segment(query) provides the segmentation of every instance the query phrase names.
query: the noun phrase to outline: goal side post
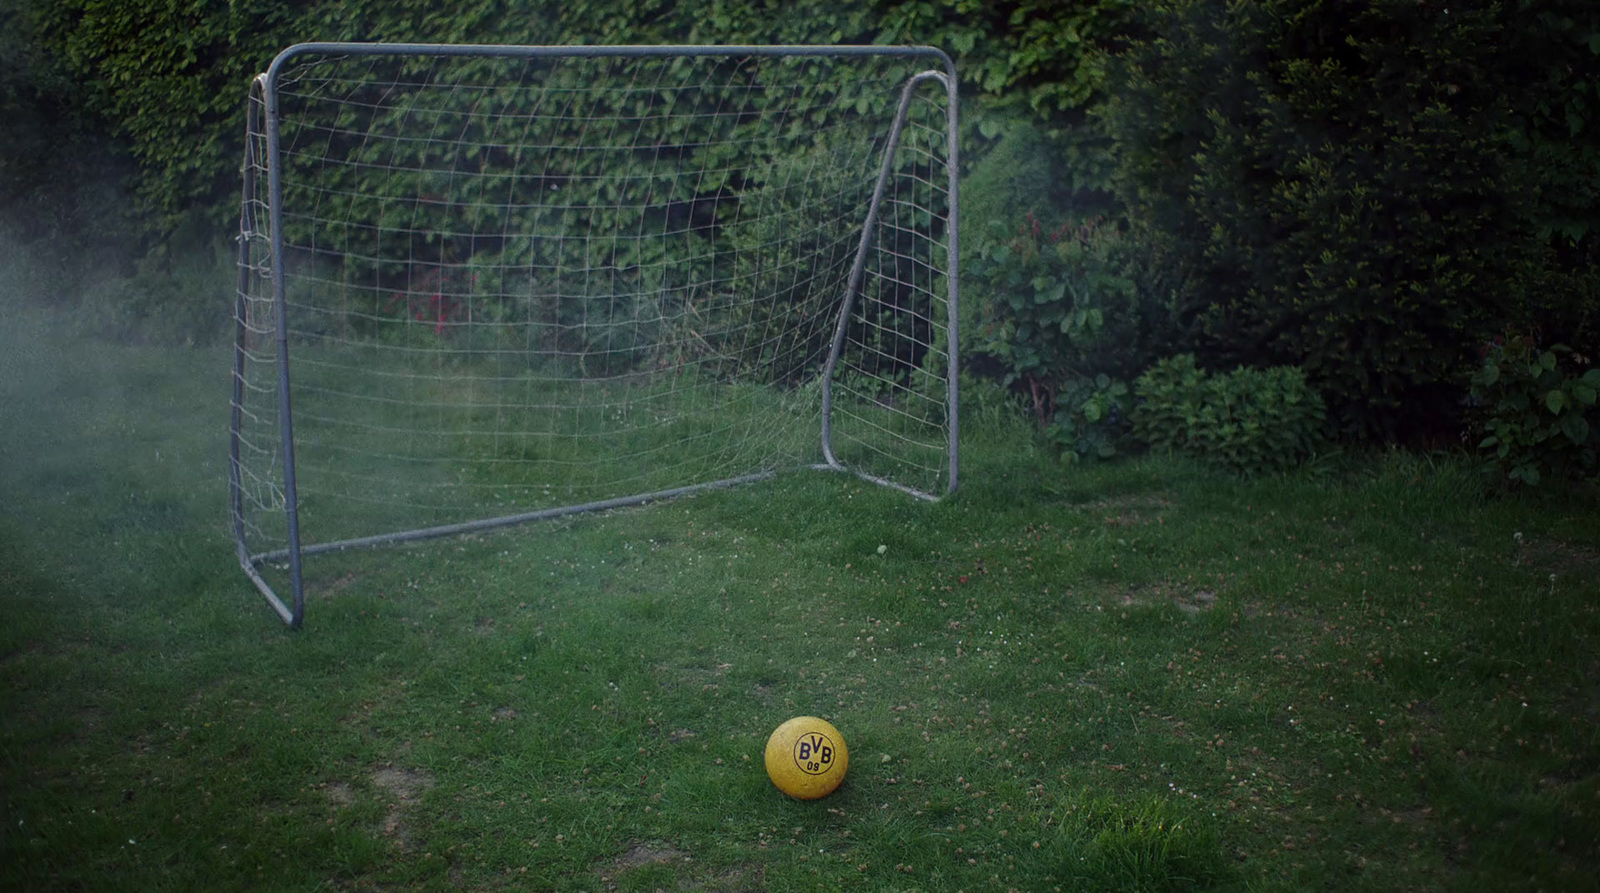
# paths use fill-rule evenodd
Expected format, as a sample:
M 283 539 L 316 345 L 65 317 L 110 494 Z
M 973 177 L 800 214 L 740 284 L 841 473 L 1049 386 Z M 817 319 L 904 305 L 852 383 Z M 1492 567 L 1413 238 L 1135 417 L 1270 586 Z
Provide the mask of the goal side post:
M 293 454 L 294 450 L 287 343 L 286 306 L 283 298 L 281 268 L 281 235 L 273 231 L 280 192 L 273 178 L 276 132 L 269 76 L 262 74 L 252 79 L 247 98 L 247 127 L 241 174 L 242 185 L 235 306 L 235 344 L 230 411 L 229 464 L 230 520 L 238 560 L 247 577 L 289 628 L 300 629 L 304 616 L 304 594 Z M 282 501 L 287 523 L 290 599 L 287 605 L 259 571 L 264 559 L 251 552 L 246 526 L 246 449 L 270 451 L 276 447 L 282 458 Z M 266 362 L 269 355 L 259 352 L 264 343 L 272 345 L 271 362 L 277 373 L 275 385 L 276 421 L 280 434 L 275 444 L 247 443 L 244 434 L 244 419 L 251 402 L 247 366 L 251 361 Z M 269 284 L 270 326 L 252 296 L 259 293 L 255 285 L 264 278 Z M 258 190 L 262 173 L 269 177 L 269 199 L 263 205 Z
M 945 88 L 948 99 L 948 170 L 950 196 L 959 196 L 957 89 L 952 66 L 945 71 L 923 71 L 907 80 L 894 118 L 844 296 L 822 376 L 822 448 L 826 464 L 834 470 L 845 470 L 832 449 L 832 417 L 833 383 L 864 272 L 875 229 L 911 103 L 917 88 L 924 83 L 936 83 Z M 959 413 L 958 376 L 959 276 L 958 202 L 952 199 L 948 212 L 947 311 L 948 366 L 947 381 L 948 473 L 946 493 L 953 493 L 958 486 Z M 873 474 L 861 473 L 864 478 L 928 501 L 938 497 Z

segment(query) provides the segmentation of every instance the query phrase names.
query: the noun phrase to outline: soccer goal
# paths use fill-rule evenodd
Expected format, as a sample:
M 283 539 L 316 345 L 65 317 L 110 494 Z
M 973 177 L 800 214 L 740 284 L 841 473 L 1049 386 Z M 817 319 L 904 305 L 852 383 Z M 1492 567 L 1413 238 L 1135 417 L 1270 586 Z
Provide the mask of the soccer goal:
M 232 526 L 241 565 L 278 614 L 296 628 L 303 620 L 305 555 L 478 530 L 759 480 L 789 469 L 840 469 L 930 500 L 957 487 L 957 87 L 952 61 L 937 49 L 904 47 L 556 47 L 300 44 L 284 51 L 250 87 L 240 226 L 230 472 Z

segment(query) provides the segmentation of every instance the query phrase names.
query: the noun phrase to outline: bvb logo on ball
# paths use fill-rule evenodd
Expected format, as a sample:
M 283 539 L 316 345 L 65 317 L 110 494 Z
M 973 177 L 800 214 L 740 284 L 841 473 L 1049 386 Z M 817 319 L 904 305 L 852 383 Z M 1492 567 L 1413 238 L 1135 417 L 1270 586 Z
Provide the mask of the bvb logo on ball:
M 770 735 L 765 752 L 765 764 L 769 777 L 782 792 L 799 799 L 816 799 L 827 795 L 837 788 L 844 778 L 848 767 L 848 749 L 842 735 L 833 725 L 817 717 L 801 716 L 786 721 Z

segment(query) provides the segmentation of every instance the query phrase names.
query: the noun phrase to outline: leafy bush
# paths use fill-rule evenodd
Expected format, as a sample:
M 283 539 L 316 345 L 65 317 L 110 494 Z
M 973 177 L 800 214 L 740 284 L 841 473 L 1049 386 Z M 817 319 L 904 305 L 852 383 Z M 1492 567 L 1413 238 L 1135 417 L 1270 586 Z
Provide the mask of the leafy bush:
M 30 196 L 29 221 L 65 219 L 52 207 L 104 159 L 66 165 L 59 147 L 94 147 L 126 163 L 112 180 L 126 189 L 117 199 L 132 210 L 123 226 L 106 227 L 135 254 L 142 253 L 191 220 L 213 231 L 229 231 L 236 220 L 246 91 L 252 77 L 293 41 L 308 39 L 402 42 L 541 44 L 924 44 L 945 47 L 958 59 L 964 93 L 1016 120 L 1050 120 L 1059 135 L 1063 121 L 1082 123 L 1081 107 L 1096 97 L 1105 72 L 1092 48 L 1116 35 L 1128 18 L 1126 0 L 1098 0 L 1064 6 L 1051 0 L 1027 0 L 1004 9 L 917 0 L 846 4 L 831 0 L 795 0 L 779 15 L 759 0 L 732 0 L 707 7 L 653 0 L 527 0 L 512 17 L 498 0 L 468 0 L 444 8 L 402 0 L 374 0 L 348 4 L 271 2 L 264 0 L 174 4 L 163 0 L 14 0 L 0 14 L 0 118 L 50 126 L 12 128 L 1 139 L 0 167 L 0 205 L 17 195 Z M 388 235 L 421 228 L 423 206 L 461 208 L 448 182 L 421 182 L 399 158 L 381 157 L 390 190 Z M 669 199 L 671 209 L 693 208 L 693 229 L 728 221 L 720 183 L 709 177 Z M 767 90 L 741 91 L 734 103 L 714 94 L 697 121 L 747 116 L 784 92 L 776 75 Z M 570 196 L 582 182 L 590 194 L 637 185 L 606 177 L 605 153 L 588 153 L 588 169 L 557 172 Z M 436 241 L 408 255 L 445 266 L 469 262 L 459 245 Z M 667 119 L 634 111 L 642 146 Z M 612 308 L 598 295 L 586 311 L 631 321 L 633 308 Z M 389 295 L 405 289 L 405 271 L 385 270 L 376 278 Z M 859 101 L 892 109 L 896 91 L 872 87 Z M 413 320 L 419 310 L 442 332 L 450 307 L 405 308 Z M 692 292 L 694 283 L 673 282 L 684 290 L 672 299 L 700 306 L 719 298 Z M 994 138 L 998 126 L 971 115 L 966 135 Z M 87 207 L 70 221 L 91 229 L 109 216 Z M 602 258 L 625 273 L 657 258 Z M 414 154 L 438 149 L 452 141 L 417 139 L 406 150 Z M 824 128 L 796 121 L 791 126 L 807 142 Z M 464 161 L 463 170 L 500 163 L 487 153 Z M 449 233 L 484 232 L 478 221 L 462 220 Z M 537 266 L 507 249 L 504 266 Z M 638 223 L 655 231 L 680 230 L 652 218 Z M 570 217 L 586 205 L 577 195 L 566 205 Z M 917 359 L 891 352 L 896 364 L 914 367 Z M 1106 167 L 1105 152 L 1088 152 L 1102 173 Z M 652 91 L 636 90 L 626 102 L 645 101 Z M 674 147 L 695 147 L 694 134 L 686 134 Z M 171 302 L 143 293 L 137 303 Z M 525 119 L 547 121 L 546 112 Z
M 967 266 L 966 295 L 982 302 L 978 322 L 968 330 L 966 356 L 974 368 L 989 369 L 1025 395 L 1039 428 L 1076 457 L 1109 456 L 1126 430 L 1128 381 L 1170 350 L 1174 337 L 1172 303 L 1185 286 L 1155 243 L 1129 236 L 1119 224 L 1098 216 L 1076 226 L 1047 227 L 1030 214 L 1014 230 L 994 221 L 978 257 Z
M 1105 324 L 1104 290 L 1125 294 L 1132 284 L 1087 265 L 1091 231 L 1088 226 L 1070 234 L 1066 225 L 1047 232 L 1038 219 L 1030 215 L 1011 234 L 1002 222 L 993 222 L 979 259 L 970 269 L 971 277 L 986 284 L 993 297 L 984 309 L 979 335 L 984 350 L 1007 364 L 1006 383 L 1021 381 L 1028 390 L 1036 417 L 1044 425 L 1054 415 L 1056 390 L 1068 378 L 1085 375 Z
M 1189 445 L 1191 428 L 1199 422 L 1207 384 L 1211 376 L 1198 369 L 1193 354 L 1185 354 L 1160 361 L 1136 379 L 1134 384 L 1137 403 L 1132 420 L 1133 435 L 1153 449 L 1168 452 L 1181 451 Z
M 1136 380 L 1134 390 L 1138 401 L 1132 415 L 1133 435 L 1156 449 L 1186 453 L 1241 474 L 1282 471 L 1312 455 L 1321 441 L 1326 412 L 1322 397 L 1308 385 L 1304 371 L 1295 367 L 1277 367 L 1261 370 L 1241 367 L 1227 374 L 1211 375 L 1197 368 L 1194 356 L 1186 354 L 1161 361 Z
M 989 114 L 981 122 L 998 128 L 999 134 L 990 144 L 975 151 L 963 150 L 970 168 L 961 179 L 961 237 L 963 246 L 975 257 L 983 243 L 989 221 L 1008 217 L 1012 219 L 1028 214 L 1043 215 L 1067 197 L 1061 179 L 1060 162 L 1041 129 L 1026 119 Z
M 532 321 L 551 333 L 537 346 L 569 356 L 587 373 L 608 375 L 693 355 L 710 373 L 794 384 L 823 365 L 884 151 L 871 137 L 909 68 L 904 60 L 885 58 L 838 66 L 811 59 L 569 59 L 531 76 L 512 63 L 471 58 L 362 60 L 336 94 L 281 92 L 285 145 L 309 137 L 329 120 L 296 112 L 309 103 L 336 103 L 338 127 L 310 153 L 285 155 L 284 207 L 312 207 L 326 189 L 344 196 L 338 221 L 288 215 L 284 241 L 299 253 L 342 260 L 328 281 L 358 283 L 360 308 L 351 323 L 429 345 L 476 335 L 477 322 Z M 924 358 L 920 346 L 931 336 L 935 245 L 912 230 L 938 230 L 944 199 L 890 194 L 894 217 L 877 228 L 850 334 L 851 364 L 905 385 Z M 936 159 L 903 144 L 892 186 L 929 181 Z M 527 88 L 502 91 L 488 110 L 478 90 L 443 89 L 447 84 L 517 82 Z M 761 81 L 786 83 L 781 92 L 735 85 L 734 67 Z M 586 89 L 607 82 L 656 84 L 651 91 Z M 521 147 L 572 146 L 588 151 L 539 152 L 531 165 Z M 324 74 L 337 60 L 300 62 Z M 550 112 L 549 96 L 563 97 L 559 115 Z M 515 141 L 498 131 L 514 121 Z M 942 117 L 943 104 L 922 105 Z
M 1125 382 L 1101 374 L 1094 377 L 1073 377 L 1062 384 L 1056 395 L 1058 411 L 1046 431 L 1047 437 L 1055 444 L 1064 460 L 1071 462 L 1083 459 L 1107 459 L 1116 455 L 1127 429 L 1127 398 L 1130 390 Z
M 1600 369 L 1562 343 L 1542 349 L 1533 335 L 1514 333 L 1496 338 L 1482 349 L 1482 364 L 1471 380 L 1471 397 L 1486 408 L 1485 435 L 1478 447 L 1489 456 L 1489 465 L 1513 481 L 1535 486 L 1547 477 L 1570 477 L 1595 474 L 1600 453 L 1600 412 L 1595 407 L 1600 388 Z
M 1039 427 L 1077 456 L 1108 456 L 1114 454 L 1120 400 L 1127 392 L 1126 383 L 1113 380 L 1120 365 L 1117 354 L 1123 345 L 1111 335 L 1138 326 L 1138 285 L 1118 265 L 1115 232 L 1096 219 L 1075 227 L 1048 229 L 1031 214 L 1013 231 L 998 221 L 991 224 L 990 237 L 969 272 L 987 294 L 977 337 L 980 348 L 1003 366 L 1005 383 L 1024 389 Z

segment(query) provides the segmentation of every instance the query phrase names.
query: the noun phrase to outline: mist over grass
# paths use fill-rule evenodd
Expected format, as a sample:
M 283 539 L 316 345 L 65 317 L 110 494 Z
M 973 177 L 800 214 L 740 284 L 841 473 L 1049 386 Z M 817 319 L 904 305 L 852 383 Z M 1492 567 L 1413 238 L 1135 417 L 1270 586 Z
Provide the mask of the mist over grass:
M 13 594 L 38 608 L 41 621 L 84 606 L 120 612 L 123 602 L 160 588 L 172 553 L 224 548 L 226 396 L 226 353 L 111 342 L 84 333 L 76 314 L 19 300 L 12 291 L 3 299 L 5 325 L 0 327 L 0 400 L 7 422 L 0 427 L 0 488 L 8 506 L 0 521 L 11 558 L 24 557 L 45 579 L 82 583 L 58 590 L 47 598 L 32 598 L 25 587 Z M 5 639 L 27 635 L 26 623 L 7 624 Z
M 103 205 L 119 191 L 109 181 L 84 184 L 78 197 L 62 199 L 60 208 L 20 208 L 0 215 L 0 308 L 49 308 L 56 313 L 50 328 L 57 334 L 65 330 L 84 340 L 171 346 L 214 345 L 228 339 L 236 277 L 236 260 L 231 239 L 197 223 L 186 227 L 153 251 L 117 225 L 116 214 L 98 224 L 58 220 L 53 214 L 75 215 L 85 205 Z
M 65 258 L 58 252 L 45 252 L 32 247 L 22 238 L 18 223 L 0 214 L 0 306 L 8 316 L 24 307 L 38 307 L 61 297 Z M 15 326 L 8 325 L 0 335 L 7 348 L 21 336 Z

